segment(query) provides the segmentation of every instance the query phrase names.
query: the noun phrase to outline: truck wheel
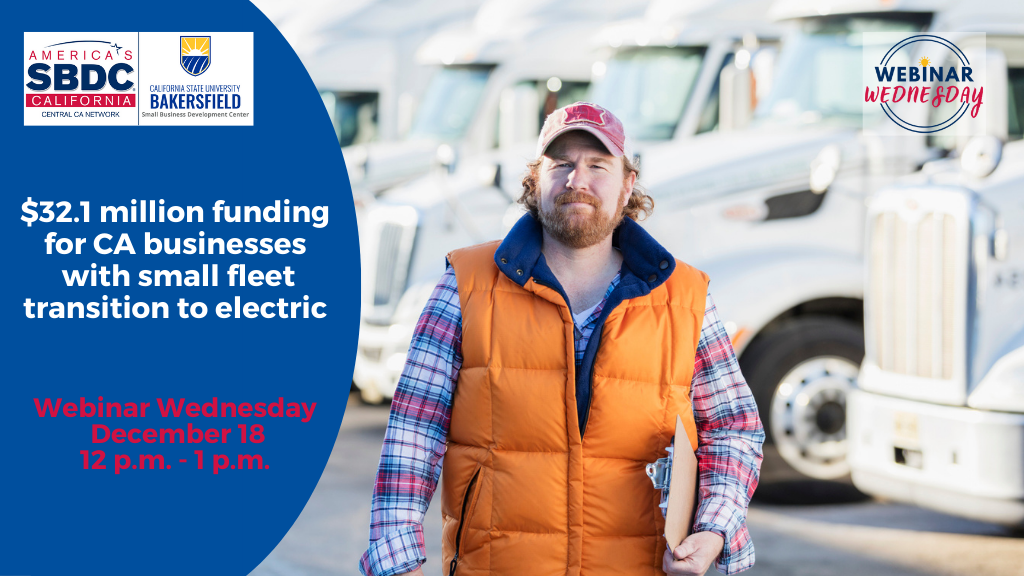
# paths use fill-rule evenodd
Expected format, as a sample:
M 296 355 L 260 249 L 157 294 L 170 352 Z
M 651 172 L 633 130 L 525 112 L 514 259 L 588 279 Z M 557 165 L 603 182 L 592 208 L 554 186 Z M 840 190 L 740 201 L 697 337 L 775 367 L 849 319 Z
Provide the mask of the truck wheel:
M 828 317 L 801 317 L 784 322 L 779 328 L 755 338 L 744 352 L 740 365 L 755 398 L 766 434 L 764 471 L 769 472 L 767 480 L 780 479 L 770 477 L 788 475 L 780 469 L 788 468 L 805 477 L 824 480 L 840 479 L 849 475 L 845 421 L 846 395 L 855 383 L 864 354 L 864 330 L 854 322 Z

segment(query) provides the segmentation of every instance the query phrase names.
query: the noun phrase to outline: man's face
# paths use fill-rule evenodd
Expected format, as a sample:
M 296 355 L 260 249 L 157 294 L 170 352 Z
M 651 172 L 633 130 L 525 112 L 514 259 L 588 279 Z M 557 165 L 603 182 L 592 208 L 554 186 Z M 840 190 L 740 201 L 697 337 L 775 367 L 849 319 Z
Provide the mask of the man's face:
M 571 131 L 557 138 L 549 147 L 542 159 L 539 169 L 539 216 L 544 229 L 558 241 L 573 248 L 584 248 L 597 244 L 609 236 L 620 223 L 635 181 L 635 173 L 625 177 L 622 159 L 612 155 L 596 137 L 584 131 Z

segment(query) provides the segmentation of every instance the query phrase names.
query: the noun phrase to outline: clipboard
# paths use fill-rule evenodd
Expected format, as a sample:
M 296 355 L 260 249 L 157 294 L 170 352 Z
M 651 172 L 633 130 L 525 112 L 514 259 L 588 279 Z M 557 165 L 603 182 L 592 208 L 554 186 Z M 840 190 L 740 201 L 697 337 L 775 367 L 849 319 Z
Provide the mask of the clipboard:
M 665 538 L 670 549 L 677 547 L 691 532 L 696 505 L 697 491 L 697 459 L 691 447 L 690 440 L 681 418 L 677 415 L 673 446 L 668 448 L 669 456 L 647 465 L 646 470 L 656 489 L 662 489 L 662 501 L 660 507 L 665 515 Z

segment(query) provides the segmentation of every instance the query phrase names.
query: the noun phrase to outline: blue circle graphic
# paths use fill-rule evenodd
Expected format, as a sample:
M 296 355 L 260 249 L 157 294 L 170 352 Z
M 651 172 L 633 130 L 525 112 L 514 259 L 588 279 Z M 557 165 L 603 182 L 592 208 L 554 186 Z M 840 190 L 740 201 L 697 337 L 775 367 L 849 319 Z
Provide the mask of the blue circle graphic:
M 897 115 L 886 102 L 881 102 L 880 106 L 887 117 L 899 126 L 909 131 L 919 133 L 934 133 L 950 127 L 962 118 L 969 106 L 964 102 L 949 118 L 936 124 L 928 126 L 918 126 L 906 121 Z M 909 37 L 895 44 L 882 58 L 880 65 L 884 67 L 901 49 L 918 42 L 931 42 L 941 45 L 954 53 L 963 65 L 969 65 L 969 61 L 964 53 L 952 42 L 939 36 L 923 34 Z
M 214 34 L 221 32 L 253 32 L 253 126 L 23 126 L 25 58 L 7 57 L 3 78 L 3 201 L 0 208 L 4 274 L 0 318 L 4 418 L 0 419 L 0 470 L 5 501 L 0 509 L 0 574 L 48 575 L 193 574 L 246 575 L 276 546 L 302 510 L 322 474 L 335 441 L 350 389 L 358 327 L 360 272 L 354 209 L 344 161 L 319 93 L 293 50 L 272 23 L 247 0 L 221 0 L 192 4 L 54 1 L 48 4 L 14 3 L 5 8 L 3 54 L 24 54 L 26 32 L 153 32 Z M 304 254 L 145 255 L 144 234 L 159 238 L 304 238 Z M 26 298 L 43 302 L 94 301 L 128 295 L 134 303 L 170 302 L 169 319 L 29 319 L 22 304 Z M 222 404 L 305 405 L 313 414 L 305 423 L 302 417 L 161 417 L 157 399 L 212 405 L 215 397 Z M 168 205 L 204 207 L 204 223 L 102 223 L 98 207 L 161 199 Z M 229 206 L 328 206 L 329 223 L 212 222 L 212 205 L 219 199 Z M 193 428 L 229 432 L 224 443 L 93 443 L 93 425 L 130 429 Z M 217 318 L 214 307 L 221 302 L 305 302 L 326 302 L 326 318 Z M 131 235 L 137 255 L 45 254 L 46 233 L 92 239 L 102 233 Z M 146 417 L 39 417 L 34 401 L 48 398 L 77 404 L 150 403 Z M 139 287 L 136 271 L 197 269 L 206 264 L 219 266 L 221 282 L 217 287 Z M 91 221 L 26 225 L 19 218 L 28 195 L 36 201 L 69 201 L 77 212 L 80 200 L 92 203 Z M 67 287 L 61 271 L 89 271 L 93 263 L 110 269 L 115 264 L 132 272 L 132 285 Z M 227 269 L 235 263 L 255 271 L 292 269 L 294 286 L 227 286 Z M 261 455 L 265 469 L 224 469 L 213 475 L 214 455 Z M 163 454 L 167 468 L 114 470 L 115 455 L 124 455 L 133 467 L 150 454 Z M 178 298 L 208 305 L 206 318 L 179 318 Z M 106 450 L 105 469 L 84 467 L 82 451 Z M 139 55 L 140 82 L 146 82 L 146 54 Z M 178 71 L 179 53 L 171 51 L 166 64 Z M 198 470 L 196 449 L 205 451 L 204 470 Z

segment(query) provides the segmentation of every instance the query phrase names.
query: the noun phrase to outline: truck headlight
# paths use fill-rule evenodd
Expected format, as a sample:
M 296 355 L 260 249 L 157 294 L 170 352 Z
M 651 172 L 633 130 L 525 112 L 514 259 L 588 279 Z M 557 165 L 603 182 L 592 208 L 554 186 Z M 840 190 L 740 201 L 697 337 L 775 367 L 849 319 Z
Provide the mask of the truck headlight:
M 838 146 L 833 143 L 824 147 L 810 164 L 810 188 L 813 193 L 820 194 L 824 193 L 834 180 L 838 171 L 840 164 L 840 150 Z

